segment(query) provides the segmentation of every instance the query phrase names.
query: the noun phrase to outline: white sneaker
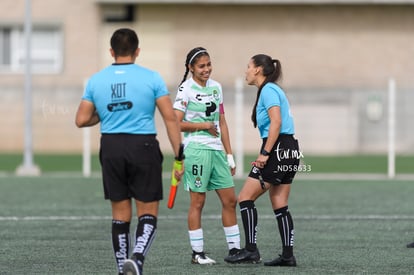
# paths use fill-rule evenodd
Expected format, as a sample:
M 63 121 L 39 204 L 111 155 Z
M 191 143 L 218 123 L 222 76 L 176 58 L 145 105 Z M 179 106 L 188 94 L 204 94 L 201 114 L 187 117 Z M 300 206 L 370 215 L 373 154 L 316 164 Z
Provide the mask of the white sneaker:
M 216 264 L 216 261 L 206 256 L 204 252 L 198 252 L 200 253 L 193 252 L 192 259 L 192 261 L 190 261 L 194 264 L 207 265 L 211 265 Z

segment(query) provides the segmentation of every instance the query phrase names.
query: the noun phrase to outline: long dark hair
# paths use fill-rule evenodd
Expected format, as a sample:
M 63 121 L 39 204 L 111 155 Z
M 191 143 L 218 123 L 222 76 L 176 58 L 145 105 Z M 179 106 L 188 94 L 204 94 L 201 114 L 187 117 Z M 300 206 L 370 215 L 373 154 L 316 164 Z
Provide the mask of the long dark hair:
M 269 56 L 264 54 L 259 54 L 252 57 L 251 59 L 256 67 L 262 67 L 262 72 L 265 77 L 264 81 L 258 89 L 255 103 L 252 112 L 251 119 L 255 128 L 257 127 L 256 109 L 262 88 L 269 82 L 275 83 L 281 78 L 282 72 L 281 64 L 279 60 L 273 59 Z
M 187 65 L 192 65 L 202 56 L 209 56 L 209 55 L 206 49 L 202 47 L 197 47 L 193 49 L 187 54 L 187 55 L 185 63 L 185 67 L 186 69 L 182 80 L 180 84 L 181 85 L 187 78 L 189 71 L 189 66 Z

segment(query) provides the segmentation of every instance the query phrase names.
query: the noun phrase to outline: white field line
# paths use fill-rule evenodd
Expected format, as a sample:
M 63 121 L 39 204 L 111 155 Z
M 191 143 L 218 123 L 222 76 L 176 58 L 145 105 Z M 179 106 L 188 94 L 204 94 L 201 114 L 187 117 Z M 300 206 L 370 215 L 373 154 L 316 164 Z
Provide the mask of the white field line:
M 404 181 L 409 180 L 414 180 L 414 174 L 398 174 L 392 179 L 388 178 L 387 174 L 357 173 L 321 173 L 303 172 L 299 172 L 295 177 L 295 179 L 303 181 L 304 180 L 324 180 L 322 181 L 331 180 L 350 180 L 348 181 L 357 180 L 367 181 L 384 180 L 396 181 L 400 180 Z M 63 178 L 84 178 L 81 172 L 46 172 L 35 178 L 43 177 L 48 178 L 54 178 L 58 179 Z M 0 178 L 4 178 L 17 177 L 15 173 L 0 171 Z M 89 178 L 92 179 L 101 179 L 101 172 L 92 172 Z M 163 172 L 163 178 L 167 179 L 171 177 L 171 172 Z M 246 179 L 247 175 L 246 173 L 241 177 L 234 178 L 240 180 Z
M 295 215 L 294 218 L 296 220 L 356 220 L 354 221 L 363 220 L 414 220 L 414 215 Z M 110 220 L 112 216 L 0 216 L 0 221 L 71 221 L 106 220 Z M 188 215 L 160 215 L 157 219 L 164 220 L 186 220 Z M 203 219 L 208 220 L 220 220 L 222 216 L 218 215 L 203 215 Z M 274 215 L 259 215 L 259 219 L 275 219 Z

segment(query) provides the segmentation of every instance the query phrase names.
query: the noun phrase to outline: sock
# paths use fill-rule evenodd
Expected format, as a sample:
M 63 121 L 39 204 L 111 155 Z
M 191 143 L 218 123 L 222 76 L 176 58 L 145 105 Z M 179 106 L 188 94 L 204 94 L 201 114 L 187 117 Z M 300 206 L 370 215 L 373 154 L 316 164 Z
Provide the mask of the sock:
M 229 250 L 233 249 L 234 248 L 240 249 L 240 233 L 238 225 L 237 224 L 232 226 L 227 227 L 223 227 L 224 229 L 225 235 Z
M 123 272 L 123 267 L 124 261 L 129 258 L 129 254 L 130 233 L 129 235 L 130 228 L 130 224 L 131 223 L 117 220 L 112 220 L 112 244 L 116 262 L 119 274 Z
M 250 200 L 246 200 L 248 201 L 243 201 L 239 203 L 242 221 L 243 221 L 243 225 L 245 234 L 245 241 L 246 243 L 245 248 L 249 251 L 254 251 L 258 248 L 256 243 L 257 239 L 257 228 L 258 216 L 254 201 Z
M 135 245 L 133 251 L 134 258 L 138 261 L 138 263 L 142 266 L 145 258 L 155 238 L 156 234 L 157 222 L 157 218 L 152 215 L 147 214 L 139 217 L 138 219 L 138 223 L 135 234 Z
M 294 229 L 293 220 L 287 206 L 274 210 L 275 215 L 277 220 L 279 231 L 283 247 L 282 253 L 282 257 L 285 258 L 289 258 L 293 256 L 294 234 Z
M 194 230 L 190 230 L 188 231 L 189 235 L 190 243 L 192 250 L 197 253 L 203 252 L 204 241 L 203 240 L 203 232 L 202 228 L 201 228 Z

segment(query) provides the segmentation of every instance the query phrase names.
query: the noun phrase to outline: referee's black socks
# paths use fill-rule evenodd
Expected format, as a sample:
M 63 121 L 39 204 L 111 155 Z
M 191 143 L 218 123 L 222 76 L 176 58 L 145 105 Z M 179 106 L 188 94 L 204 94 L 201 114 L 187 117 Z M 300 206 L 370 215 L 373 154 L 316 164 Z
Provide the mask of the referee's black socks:
M 288 206 L 287 206 L 277 209 L 273 210 L 276 217 L 278 225 L 280 235 L 283 247 L 282 256 L 282 257 L 286 259 L 290 258 L 293 256 L 294 234 L 294 229 L 293 220 L 291 215 L 288 209 Z
M 138 217 L 138 225 L 136 229 L 135 236 L 135 245 L 133 251 L 133 255 L 135 259 L 139 261 L 143 264 L 145 257 L 149 250 L 155 237 L 156 233 L 157 221 L 157 217 L 152 215 L 146 214 Z
M 248 201 L 243 201 L 239 203 L 240 211 L 244 229 L 246 246 L 245 244 L 245 246 L 246 250 L 251 251 L 255 251 L 257 248 L 256 239 L 257 241 L 257 228 L 258 216 L 254 201 L 250 200 L 246 200 Z
M 131 223 L 117 220 L 112 220 L 112 243 L 116 261 L 119 273 L 122 273 L 124 261 L 129 258 L 128 251 L 129 253 L 130 233 L 130 224 Z

